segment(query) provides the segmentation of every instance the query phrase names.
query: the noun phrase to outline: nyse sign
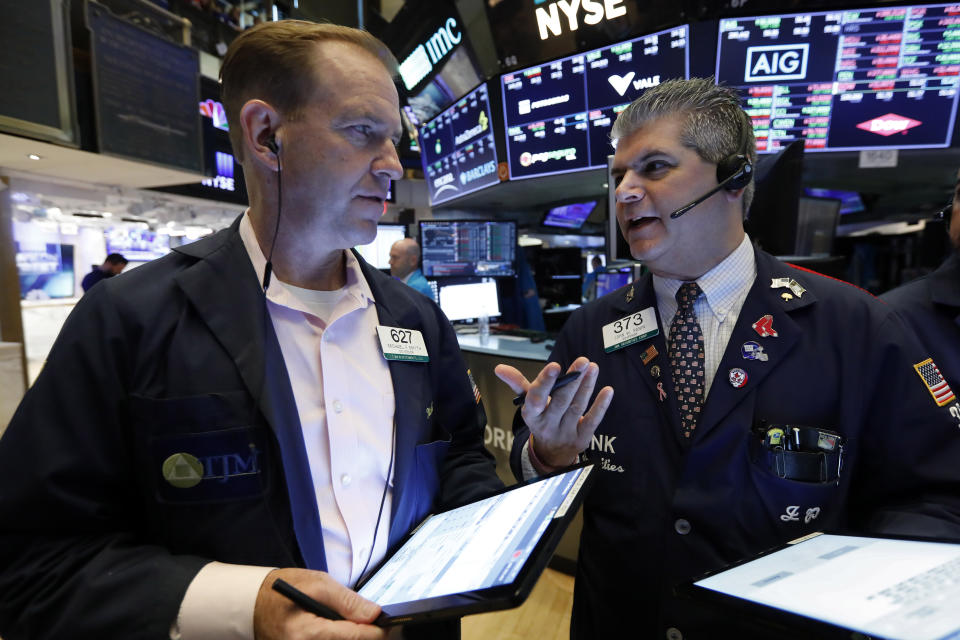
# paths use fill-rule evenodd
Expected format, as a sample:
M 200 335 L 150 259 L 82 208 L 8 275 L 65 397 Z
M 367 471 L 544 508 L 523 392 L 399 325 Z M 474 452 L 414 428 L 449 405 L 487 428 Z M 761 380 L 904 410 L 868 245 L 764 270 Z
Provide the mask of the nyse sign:
M 462 34 L 459 30 L 457 22 L 453 17 L 449 17 L 437 31 L 428 38 L 426 42 L 417 46 L 414 50 L 399 66 L 399 72 L 407 89 L 412 89 L 425 77 L 430 73 L 437 64 L 461 42 Z
M 546 7 L 537 7 L 535 11 L 541 40 L 545 40 L 552 36 L 560 36 L 563 32 L 563 27 L 565 22 L 571 32 L 579 29 L 579 12 L 584 14 L 582 19 L 584 23 L 591 26 L 596 25 L 603 20 L 611 20 L 626 15 L 627 11 L 625 7 L 620 6 L 624 0 L 606 0 L 602 2 L 595 0 L 557 0 Z

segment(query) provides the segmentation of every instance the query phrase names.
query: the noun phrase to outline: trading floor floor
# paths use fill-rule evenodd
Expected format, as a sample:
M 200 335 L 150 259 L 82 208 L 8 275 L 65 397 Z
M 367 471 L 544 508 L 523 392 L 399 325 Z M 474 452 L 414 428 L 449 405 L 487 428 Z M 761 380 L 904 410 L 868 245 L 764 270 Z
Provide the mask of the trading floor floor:
M 517 608 L 499 612 L 469 616 L 461 619 L 462 640 L 527 640 L 532 637 L 541 640 L 568 640 L 569 634 L 574 578 L 569 575 L 547 568 L 524 604 Z

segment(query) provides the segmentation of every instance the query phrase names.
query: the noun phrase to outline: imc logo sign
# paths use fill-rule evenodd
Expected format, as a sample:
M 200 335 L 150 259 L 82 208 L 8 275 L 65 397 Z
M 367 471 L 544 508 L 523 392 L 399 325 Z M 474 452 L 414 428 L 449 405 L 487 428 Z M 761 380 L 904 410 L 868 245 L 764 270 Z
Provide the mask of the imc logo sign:
M 889 136 L 898 133 L 903 133 L 912 128 L 921 125 L 922 122 L 892 113 L 889 113 L 882 116 L 856 124 L 857 128 L 884 136 Z
M 747 51 L 744 80 L 748 82 L 754 82 L 780 80 L 802 79 L 806 77 L 809 48 L 809 43 L 790 45 L 769 45 L 748 47 Z

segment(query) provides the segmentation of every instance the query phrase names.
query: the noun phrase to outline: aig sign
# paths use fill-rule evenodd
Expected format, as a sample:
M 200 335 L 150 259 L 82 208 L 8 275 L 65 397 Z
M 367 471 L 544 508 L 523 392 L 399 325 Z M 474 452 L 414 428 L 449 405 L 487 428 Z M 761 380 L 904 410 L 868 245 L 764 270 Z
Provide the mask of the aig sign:
M 407 90 L 412 89 L 451 51 L 462 41 L 462 35 L 456 21 L 453 17 L 449 17 L 437 31 L 428 38 L 426 42 L 417 46 L 414 50 L 399 66 L 399 71 Z
M 748 47 L 747 51 L 744 80 L 748 82 L 779 80 L 802 79 L 806 77 L 809 43 L 790 45 L 773 45 Z

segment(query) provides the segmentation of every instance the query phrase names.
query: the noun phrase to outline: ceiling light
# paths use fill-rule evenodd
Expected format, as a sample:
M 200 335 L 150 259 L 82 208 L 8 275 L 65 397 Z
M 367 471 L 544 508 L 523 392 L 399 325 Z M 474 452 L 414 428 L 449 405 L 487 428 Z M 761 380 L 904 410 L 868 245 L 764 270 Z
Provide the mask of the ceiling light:
M 37 161 L 41 160 L 42 158 L 40 155 L 32 153 L 31 153 L 27 155 L 28 158 L 32 160 Z

